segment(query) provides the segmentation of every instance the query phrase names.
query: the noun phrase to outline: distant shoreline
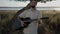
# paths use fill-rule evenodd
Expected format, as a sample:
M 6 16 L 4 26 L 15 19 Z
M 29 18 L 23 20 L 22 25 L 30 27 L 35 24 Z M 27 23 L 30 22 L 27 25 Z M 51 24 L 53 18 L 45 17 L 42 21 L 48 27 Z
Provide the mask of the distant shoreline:
M 60 10 L 60 7 L 37 7 L 37 10 Z M 24 7 L 0 7 L 0 10 L 20 10 Z

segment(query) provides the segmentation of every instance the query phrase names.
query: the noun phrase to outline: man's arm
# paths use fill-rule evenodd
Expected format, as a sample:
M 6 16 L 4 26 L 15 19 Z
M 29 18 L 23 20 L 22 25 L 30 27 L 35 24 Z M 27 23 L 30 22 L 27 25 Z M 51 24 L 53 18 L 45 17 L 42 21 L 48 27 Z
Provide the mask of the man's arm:
M 20 21 L 20 24 L 23 28 L 24 26 L 24 22 L 20 19 L 23 17 L 18 16 L 18 20 Z
M 38 11 L 38 23 L 41 24 L 42 22 L 41 17 L 42 19 L 42 11 Z
M 38 24 L 41 24 L 42 22 L 41 18 L 38 18 Z
M 18 14 L 18 18 L 22 27 L 24 27 L 24 21 L 21 20 L 21 18 L 25 18 L 27 10 L 26 12 L 26 10 L 23 12 L 19 15 Z
M 21 22 L 21 26 L 24 27 L 24 22 L 20 20 Z

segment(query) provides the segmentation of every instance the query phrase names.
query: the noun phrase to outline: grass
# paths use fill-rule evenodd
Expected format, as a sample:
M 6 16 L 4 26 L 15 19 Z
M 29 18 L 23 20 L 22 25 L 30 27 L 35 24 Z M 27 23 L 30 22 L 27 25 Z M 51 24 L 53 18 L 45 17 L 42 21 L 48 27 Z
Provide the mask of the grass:
M 41 24 L 39 24 L 38 30 L 38 34 L 60 34 L 59 31 L 60 33 L 59 25 L 60 27 L 60 12 L 59 11 L 51 10 L 43 10 L 42 13 L 42 17 L 49 17 L 49 19 L 45 20 L 45 18 Z M 1 10 L 0 13 L 1 18 L 0 22 L 1 24 L 0 25 L 0 29 L 4 31 L 1 32 L 6 32 L 4 34 L 8 31 L 5 30 L 7 30 L 5 26 L 6 26 L 7 22 L 9 25 L 8 20 L 9 22 L 16 13 L 18 11 L 16 10 L 17 11 L 13 10 Z M 43 22 L 44 22 L 44 23 L 43 24 Z M 46 24 L 46 22 L 47 22 L 47 23 Z

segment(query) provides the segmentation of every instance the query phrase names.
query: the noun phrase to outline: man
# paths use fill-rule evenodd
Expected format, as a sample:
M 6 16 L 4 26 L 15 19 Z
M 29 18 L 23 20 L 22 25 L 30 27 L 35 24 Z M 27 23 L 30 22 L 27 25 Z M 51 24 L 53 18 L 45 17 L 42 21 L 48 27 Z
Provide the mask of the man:
M 25 18 L 28 17 L 32 19 L 33 21 L 33 19 L 37 19 L 41 17 L 41 15 L 40 11 L 36 10 L 36 8 L 37 2 L 33 0 L 30 2 L 31 8 L 27 10 L 26 10 L 18 16 Z M 30 23 L 28 27 L 24 29 L 24 33 L 27 34 L 37 34 L 37 30 L 38 26 L 37 21 L 38 20 L 31 22 L 31 25 Z M 24 28 L 24 22 L 22 21 L 21 23 Z

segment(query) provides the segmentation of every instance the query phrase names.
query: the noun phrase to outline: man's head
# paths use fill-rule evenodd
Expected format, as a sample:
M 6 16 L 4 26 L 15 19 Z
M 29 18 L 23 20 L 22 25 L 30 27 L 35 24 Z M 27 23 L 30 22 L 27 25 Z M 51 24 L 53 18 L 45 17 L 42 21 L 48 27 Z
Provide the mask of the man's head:
M 37 0 L 30 0 L 30 4 L 32 8 L 35 8 L 37 4 Z

